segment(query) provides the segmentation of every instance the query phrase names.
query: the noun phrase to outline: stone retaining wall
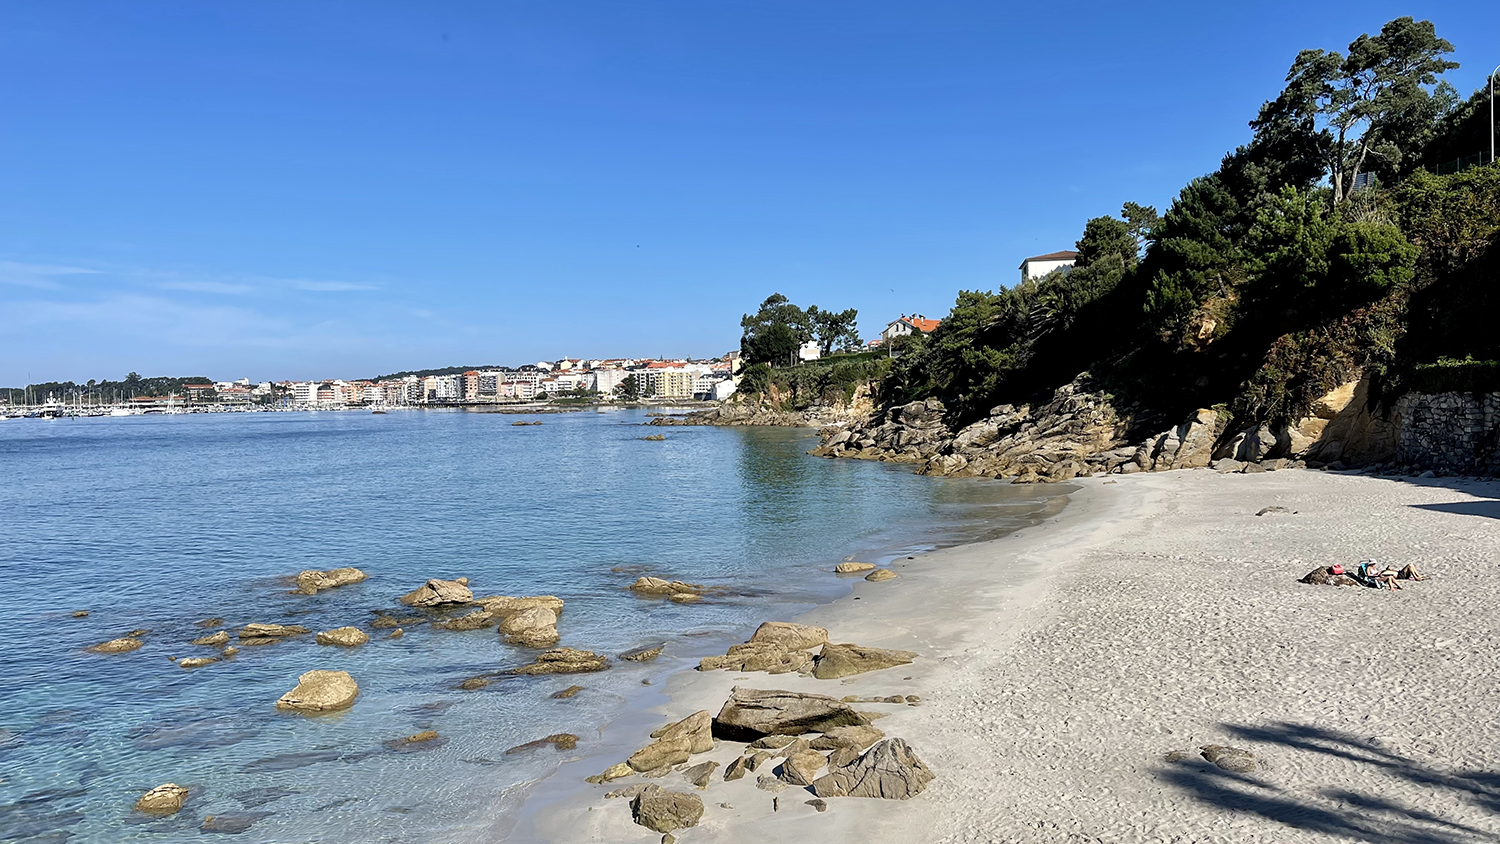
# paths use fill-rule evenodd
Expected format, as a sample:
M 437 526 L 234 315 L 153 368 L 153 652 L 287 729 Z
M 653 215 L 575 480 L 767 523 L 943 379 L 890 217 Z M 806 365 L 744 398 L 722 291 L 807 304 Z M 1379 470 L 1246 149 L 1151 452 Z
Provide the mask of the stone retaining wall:
M 1479 394 L 1444 393 L 1440 394 L 1409 394 L 1398 401 L 1394 415 L 1401 422 L 1396 458 L 1397 462 L 1448 474 L 1500 475 L 1500 449 L 1496 446 L 1500 437 L 1500 393 Z

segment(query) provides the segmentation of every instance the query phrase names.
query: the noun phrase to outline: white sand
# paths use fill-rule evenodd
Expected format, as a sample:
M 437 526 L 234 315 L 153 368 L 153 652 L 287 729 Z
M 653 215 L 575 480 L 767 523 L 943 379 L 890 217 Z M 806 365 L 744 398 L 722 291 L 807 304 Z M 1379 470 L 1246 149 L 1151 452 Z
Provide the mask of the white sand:
M 922 655 L 913 665 L 831 682 L 790 675 L 680 672 L 669 682 L 670 703 L 609 729 L 641 731 L 702 708 L 717 710 L 733 685 L 859 695 L 919 694 L 922 706 L 862 705 L 891 714 L 876 725 L 908 741 L 939 778 L 910 802 L 834 799 L 822 815 L 803 803 L 813 795 L 794 788 L 780 794 L 780 811 L 750 777 L 701 791 L 707 810 L 700 826 L 676 834 L 682 842 L 1248 842 L 1388 841 L 1427 844 L 1500 841 L 1500 568 L 1493 557 L 1500 542 L 1500 483 L 1389 480 L 1302 471 L 1228 477 L 1201 470 L 1089 480 L 1060 517 L 1010 537 L 906 560 L 894 582 L 857 585 L 853 596 L 813 612 L 804 621 L 829 626 L 835 640 L 914 650 Z M 513 834 L 562 842 L 649 842 L 661 836 L 631 823 L 626 800 L 604 800 L 603 791 L 640 780 L 632 777 L 607 786 L 556 786 Z M 1396 592 L 1302 585 L 1296 579 L 1319 564 L 1352 564 L 1371 556 L 1398 566 L 1411 562 L 1431 578 Z M 1163 753 L 1212 743 L 1250 749 L 1264 765 L 1254 774 L 1232 774 L 1202 763 L 1164 763 Z M 552 782 L 576 782 L 618 760 L 594 758 L 564 767 Z M 741 746 L 723 744 L 692 761 L 734 759 Z M 1254 515 L 1269 504 L 1295 508 L 1297 515 Z M 679 774 L 651 781 L 690 792 Z

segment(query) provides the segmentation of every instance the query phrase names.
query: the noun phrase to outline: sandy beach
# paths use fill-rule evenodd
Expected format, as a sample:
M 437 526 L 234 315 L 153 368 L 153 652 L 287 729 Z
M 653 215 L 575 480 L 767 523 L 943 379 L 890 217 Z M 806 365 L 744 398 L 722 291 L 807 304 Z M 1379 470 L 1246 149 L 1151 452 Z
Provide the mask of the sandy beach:
M 896 581 L 856 584 L 851 595 L 796 620 L 829 627 L 833 641 L 916 651 L 914 664 L 836 680 L 762 673 L 674 671 L 656 710 L 630 715 L 603 730 L 615 741 L 634 730 L 641 746 L 651 729 L 704 708 L 716 712 L 735 686 L 861 696 L 919 695 L 920 705 L 861 704 L 859 708 L 886 713 L 875 725 L 907 741 L 938 777 L 924 793 L 909 801 L 836 798 L 819 814 L 802 788 L 775 795 L 756 788 L 755 775 L 698 791 L 707 810 L 698 826 L 675 833 L 681 842 L 922 841 L 965 842 L 1500 842 L 1500 687 L 1500 587 L 1492 554 L 1500 534 L 1500 483 L 1385 478 L 1305 471 L 1230 476 L 1196 470 L 1081 480 L 1069 506 L 1046 523 L 1003 538 L 900 561 Z M 646 842 L 662 837 L 631 822 L 628 801 L 603 795 L 640 777 L 594 787 L 581 781 L 620 759 L 595 757 L 571 763 L 537 790 L 511 840 Z M 1368 560 L 1415 566 L 1429 578 L 1396 591 L 1300 584 L 1297 579 L 1317 566 Z M 1165 762 L 1165 754 L 1212 744 L 1244 748 L 1257 757 L 1257 771 L 1233 774 L 1200 760 Z M 729 764 L 744 746 L 724 742 L 695 758 Z M 694 791 L 677 773 L 652 781 L 673 790 Z M 1255 515 L 1271 505 L 1293 511 Z

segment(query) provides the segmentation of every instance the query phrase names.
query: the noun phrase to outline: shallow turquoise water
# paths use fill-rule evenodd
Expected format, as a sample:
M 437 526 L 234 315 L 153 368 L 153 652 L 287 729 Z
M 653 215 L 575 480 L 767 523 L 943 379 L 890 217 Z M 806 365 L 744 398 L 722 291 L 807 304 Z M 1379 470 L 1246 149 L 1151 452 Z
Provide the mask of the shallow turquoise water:
M 826 569 L 850 554 L 874 561 L 1005 531 L 1033 521 L 1047 490 L 975 481 L 943 481 L 913 476 L 909 467 L 807 458 L 809 431 L 784 429 L 642 428 L 639 411 L 545 415 L 541 426 L 513 427 L 516 415 L 414 411 L 195 415 L 0 423 L 0 842 L 164 842 L 198 840 L 205 815 L 229 816 L 250 826 L 233 840 L 245 842 L 466 842 L 524 787 L 569 756 L 549 749 L 506 755 L 506 749 L 551 733 L 576 732 L 586 754 L 603 724 L 642 693 L 642 683 L 743 638 L 759 621 L 791 614 L 844 591 Z M 393 641 L 367 623 L 428 577 L 469 577 L 475 594 L 556 594 L 567 602 L 559 627 L 563 644 L 612 655 L 639 644 L 669 643 L 660 661 L 576 677 L 511 678 L 474 692 L 454 688 L 464 678 L 529 662 L 535 652 L 504 645 L 493 629 L 454 633 L 417 625 Z M 166 659 L 215 653 L 186 643 L 203 632 L 192 623 L 214 615 L 233 629 L 252 621 L 294 622 L 316 630 L 360 624 L 376 638 L 358 650 L 320 647 L 309 637 L 242 651 L 234 660 L 187 672 Z M 348 670 L 362 687 L 359 701 L 347 712 L 316 717 L 280 713 L 273 702 L 315 667 Z M 635 598 L 624 587 L 642 572 L 727 587 L 730 594 L 690 606 Z M 369 580 L 311 597 L 289 595 L 283 578 L 303 569 L 358 566 Z M 186 808 L 172 819 L 143 819 L 130 810 L 140 792 L 169 780 L 195 789 Z M 84 646 L 146 627 L 145 647 L 129 655 L 93 655 Z M 430 728 L 445 738 L 416 752 L 389 751 L 383 742 Z M 547 696 L 577 681 L 586 691 L 567 701 Z M 665 443 L 638 439 L 664 430 Z

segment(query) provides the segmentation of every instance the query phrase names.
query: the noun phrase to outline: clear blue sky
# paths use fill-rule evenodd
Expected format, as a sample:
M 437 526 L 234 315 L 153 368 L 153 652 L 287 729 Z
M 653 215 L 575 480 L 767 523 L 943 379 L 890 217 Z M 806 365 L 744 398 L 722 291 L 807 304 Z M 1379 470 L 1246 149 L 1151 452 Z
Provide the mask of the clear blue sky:
M 1022 257 L 1072 247 L 1085 220 L 1132 200 L 1165 208 L 1180 187 L 1249 136 L 1246 123 L 1279 86 L 1298 48 L 1335 48 L 1403 13 L 1434 20 L 1464 66 L 1448 76 L 1466 96 L 1500 60 L 1500 3 L 1124 4 L 771 0 L 452 2 L 44 2 L 0 5 L 0 383 L 166 374 L 264 378 L 361 377 L 399 369 L 588 356 L 710 356 L 737 347 L 739 317 L 775 290 L 806 306 L 857 307 L 866 338 L 900 313 L 946 314 L 957 289 L 1008 286 Z

